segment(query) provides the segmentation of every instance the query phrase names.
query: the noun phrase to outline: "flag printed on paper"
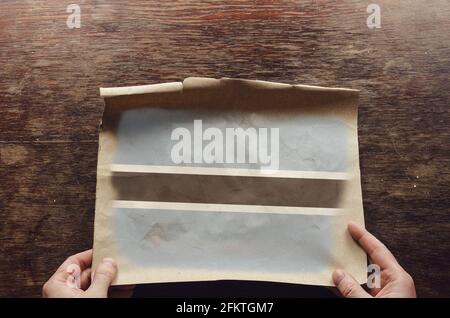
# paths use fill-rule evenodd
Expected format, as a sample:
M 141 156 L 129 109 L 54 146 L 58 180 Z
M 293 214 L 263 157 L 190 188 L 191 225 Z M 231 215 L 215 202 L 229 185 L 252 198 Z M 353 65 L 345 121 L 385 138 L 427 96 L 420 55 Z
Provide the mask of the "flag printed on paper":
M 101 88 L 101 95 L 106 101 L 99 141 L 94 248 L 94 263 L 105 256 L 115 257 L 121 270 L 114 284 L 122 284 L 233 279 L 271 281 L 332 286 L 331 274 L 335 268 L 343 268 L 353 273 L 360 283 L 366 280 L 366 255 L 345 233 L 348 221 L 364 224 L 360 178 L 357 129 L 358 90 L 327 88 L 233 79 L 187 78 L 182 82 L 119 88 Z

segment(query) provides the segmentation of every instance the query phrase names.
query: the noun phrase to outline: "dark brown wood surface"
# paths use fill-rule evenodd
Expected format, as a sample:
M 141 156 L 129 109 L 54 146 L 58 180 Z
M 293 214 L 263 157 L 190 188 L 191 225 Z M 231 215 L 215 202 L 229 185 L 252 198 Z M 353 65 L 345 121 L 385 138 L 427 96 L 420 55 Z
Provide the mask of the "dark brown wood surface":
M 0 296 L 39 296 L 42 285 L 65 257 L 92 246 L 95 193 L 98 128 L 104 106 L 97 88 L 177 81 L 189 76 L 232 77 L 314 85 L 355 88 L 361 90 L 359 114 L 359 136 L 366 226 L 387 245 L 415 280 L 419 296 L 450 296 L 450 227 L 449 223 L 450 147 L 449 121 L 450 75 L 450 2 L 446 0 L 375 1 L 381 6 L 382 29 L 370 29 L 366 26 L 367 6 L 373 1 L 147 1 L 91 0 L 69 1 L 52 0 L 21 1 L 1 0 L 0 8 Z M 81 29 L 68 29 L 66 6 L 74 1 L 81 6 Z

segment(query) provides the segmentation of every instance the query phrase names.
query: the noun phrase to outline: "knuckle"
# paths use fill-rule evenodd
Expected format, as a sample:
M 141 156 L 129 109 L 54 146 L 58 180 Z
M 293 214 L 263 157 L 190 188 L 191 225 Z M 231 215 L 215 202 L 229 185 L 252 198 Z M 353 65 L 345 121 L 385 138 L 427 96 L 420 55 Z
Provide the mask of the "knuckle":
M 406 283 L 410 286 L 414 286 L 414 281 L 412 277 L 409 273 L 405 272 L 404 277 Z
M 65 263 L 69 265 L 75 263 L 75 261 L 74 256 L 70 256 L 65 260 L 64 264 Z
M 392 269 L 389 273 L 392 278 L 393 278 L 404 277 L 402 276 L 406 273 L 403 269 L 403 268 L 398 265 L 393 268 Z
M 47 280 L 46 284 L 45 282 L 42 288 L 42 293 L 45 295 L 49 293 L 50 289 L 50 284 Z
M 354 295 L 355 291 L 355 286 L 349 282 L 344 282 L 341 287 L 341 292 L 344 297 L 349 297 L 353 295 Z
M 415 286 L 414 281 L 411 275 L 407 272 L 400 266 L 399 266 L 395 268 L 394 268 L 390 274 L 390 277 L 393 277 L 391 278 L 402 282 L 409 287 L 413 287 Z

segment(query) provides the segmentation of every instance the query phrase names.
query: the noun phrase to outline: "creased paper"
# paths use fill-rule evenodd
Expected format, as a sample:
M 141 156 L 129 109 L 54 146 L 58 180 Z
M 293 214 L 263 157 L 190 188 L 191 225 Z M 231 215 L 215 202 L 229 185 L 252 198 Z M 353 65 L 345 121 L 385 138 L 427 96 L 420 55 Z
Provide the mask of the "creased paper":
M 346 269 L 361 283 L 366 282 L 366 256 L 345 230 L 349 221 L 364 225 L 360 178 L 357 127 L 358 90 L 327 88 L 233 79 L 188 78 L 181 82 L 141 86 L 100 89 L 106 103 L 99 139 L 94 247 L 94 266 L 104 257 L 114 257 L 118 264 L 119 272 L 114 284 L 124 284 L 231 279 L 236 280 L 257 280 L 332 286 L 331 273 L 336 268 Z M 177 142 L 172 138 L 175 130 L 180 127 L 192 133 L 192 161 L 177 162 L 173 155 Z M 276 142 L 268 146 L 259 139 L 255 149 L 278 154 L 275 162 L 251 160 L 251 138 L 260 137 L 267 128 Z M 259 132 L 258 136 L 247 136 L 248 146 L 239 156 L 239 145 L 227 148 L 227 128 Z M 212 138 L 203 138 L 214 130 L 216 138 L 223 137 L 220 153 L 214 152 L 216 161 L 210 162 L 201 157 Z M 242 159 L 232 162 L 225 160 L 229 154 Z

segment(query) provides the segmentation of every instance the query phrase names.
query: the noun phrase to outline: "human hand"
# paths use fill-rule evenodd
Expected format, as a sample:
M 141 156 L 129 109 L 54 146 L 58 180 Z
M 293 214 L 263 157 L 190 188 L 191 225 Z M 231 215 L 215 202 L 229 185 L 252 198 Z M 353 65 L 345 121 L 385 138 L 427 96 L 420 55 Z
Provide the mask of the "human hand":
M 43 297 L 54 298 L 67 298 L 80 297 L 93 298 L 118 297 L 132 297 L 134 286 L 116 286 L 109 288 L 111 283 L 117 274 L 117 266 L 113 259 L 109 258 L 105 258 L 97 267 L 93 276 L 91 267 L 92 263 L 92 250 L 88 250 L 71 256 L 62 264 L 48 281 L 43 285 Z
M 381 288 L 373 288 L 366 292 L 351 275 L 341 270 L 334 271 L 332 277 L 335 284 L 342 295 L 347 298 L 365 298 L 369 297 L 386 298 L 412 298 L 416 297 L 416 292 L 413 279 L 399 264 L 393 255 L 384 244 L 379 241 L 376 237 L 363 228 L 351 222 L 348 226 L 348 230 L 353 239 L 358 242 L 361 247 L 365 250 L 368 255 L 371 262 L 380 266 L 381 284 Z

